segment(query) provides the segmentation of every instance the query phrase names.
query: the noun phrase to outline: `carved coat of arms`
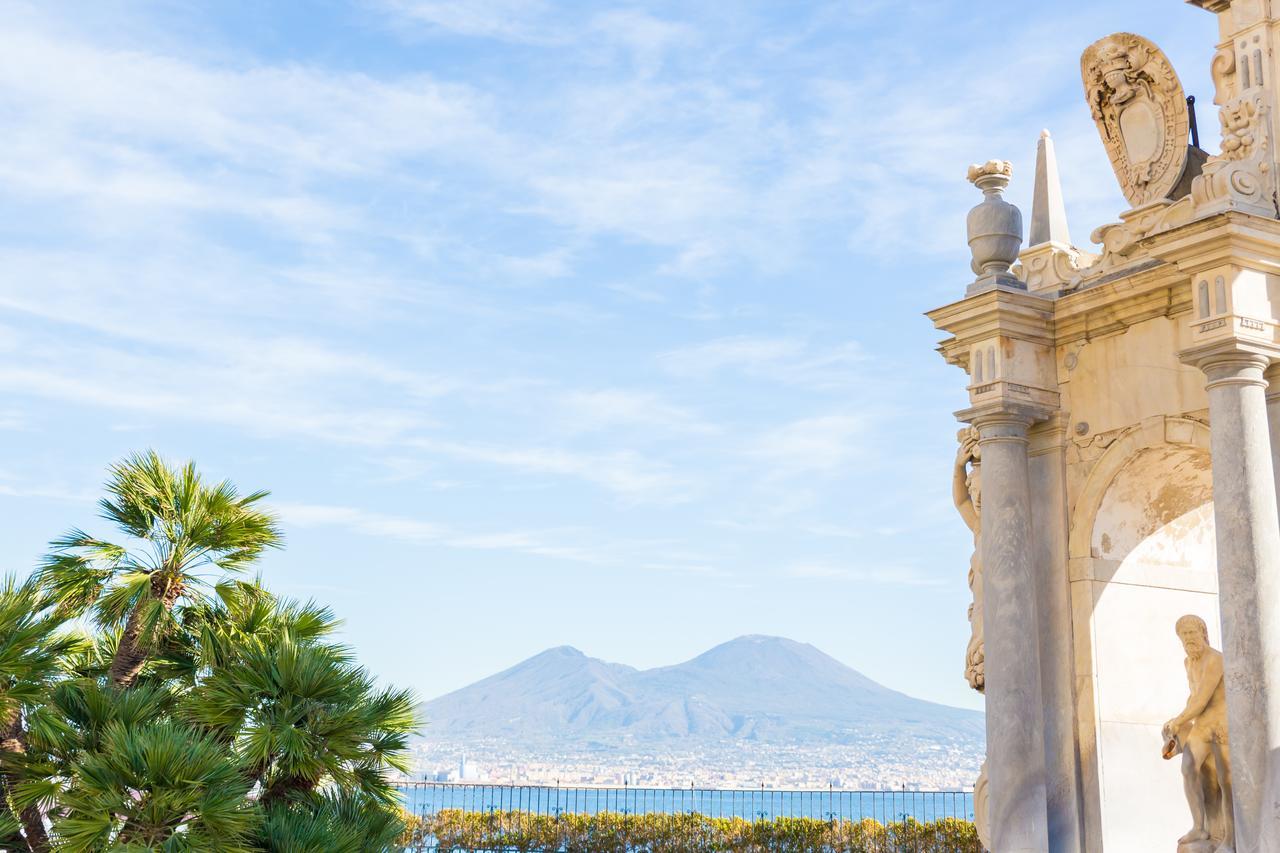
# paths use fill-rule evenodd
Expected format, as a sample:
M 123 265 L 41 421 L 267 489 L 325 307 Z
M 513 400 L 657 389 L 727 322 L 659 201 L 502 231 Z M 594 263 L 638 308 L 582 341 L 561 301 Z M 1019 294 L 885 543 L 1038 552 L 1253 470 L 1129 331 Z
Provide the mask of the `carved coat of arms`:
M 1187 194 L 1190 176 L 1184 181 L 1188 163 L 1189 116 L 1183 89 L 1168 59 L 1155 45 L 1143 37 L 1128 33 L 1116 33 L 1099 40 L 1085 50 L 1081 62 L 1086 98 L 1123 193 L 1134 207 Z

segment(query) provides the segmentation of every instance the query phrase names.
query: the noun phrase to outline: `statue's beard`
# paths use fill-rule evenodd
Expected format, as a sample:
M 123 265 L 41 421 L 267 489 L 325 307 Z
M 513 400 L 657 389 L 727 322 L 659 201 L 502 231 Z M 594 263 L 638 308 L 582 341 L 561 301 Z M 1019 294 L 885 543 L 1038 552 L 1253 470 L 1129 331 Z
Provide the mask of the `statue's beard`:
M 1189 658 L 1194 661 L 1198 661 L 1202 656 L 1205 648 L 1198 646 L 1187 648 L 1187 654 Z

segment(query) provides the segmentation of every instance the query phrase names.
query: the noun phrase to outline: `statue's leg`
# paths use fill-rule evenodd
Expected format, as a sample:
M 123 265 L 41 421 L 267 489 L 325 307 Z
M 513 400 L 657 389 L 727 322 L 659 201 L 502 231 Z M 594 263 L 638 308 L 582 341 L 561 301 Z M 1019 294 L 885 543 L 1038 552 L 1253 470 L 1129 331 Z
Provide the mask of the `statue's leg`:
M 1178 840 L 1180 844 L 1210 839 L 1206 826 L 1205 802 L 1200 776 L 1200 769 L 1209 752 L 1209 743 L 1199 739 L 1194 739 L 1184 744 L 1182 770 L 1184 782 L 1184 791 L 1192 814 L 1193 824 L 1191 830 Z
M 1231 782 L 1230 755 L 1230 749 L 1228 744 L 1220 744 L 1214 743 L 1212 747 L 1216 762 L 1219 784 L 1222 794 L 1223 823 L 1225 827 L 1224 840 L 1218 848 L 1216 853 L 1231 853 L 1235 850 L 1234 841 L 1234 823 L 1233 800 Z

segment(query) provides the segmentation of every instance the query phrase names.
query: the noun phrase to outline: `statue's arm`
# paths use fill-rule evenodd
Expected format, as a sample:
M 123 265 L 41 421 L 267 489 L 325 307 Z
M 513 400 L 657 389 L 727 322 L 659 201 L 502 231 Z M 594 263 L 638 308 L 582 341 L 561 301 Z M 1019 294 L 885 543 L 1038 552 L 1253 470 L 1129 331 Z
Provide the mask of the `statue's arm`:
M 1223 674 L 1223 667 L 1222 660 L 1219 656 L 1213 655 L 1206 660 L 1198 685 L 1194 685 L 1186 707 L 1171 723 L 1175 729 L 1198 718 L 1205 710 L 1222 680 Z

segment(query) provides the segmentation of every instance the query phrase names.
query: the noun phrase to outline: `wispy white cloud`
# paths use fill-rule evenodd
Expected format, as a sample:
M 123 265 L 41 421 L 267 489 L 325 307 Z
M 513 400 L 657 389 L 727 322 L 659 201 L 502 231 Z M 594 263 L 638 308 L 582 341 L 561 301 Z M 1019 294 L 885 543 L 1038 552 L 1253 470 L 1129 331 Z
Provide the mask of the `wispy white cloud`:
M 542 0 L 471 0 L 461 3 L 450 0 L 379 0 L 376 5 L 411 32 L 432 32 L 539 44 L 556 43 L 562 40 L 547 20 L 552 5 Z
M 865 453 L 869 422 L 864 416 L 852 414 L 832 414 L 797 420 L 766 431 L 754 444 L 749 452 L 776 477 L 839 475 L 850 463 Z
M 77 490 L 26 483 L 0 480 L 0 495 L 7 497 L 27 499 L 32 498 L 46 499 L 68 503 L 89 503 L 97 499 L 99 493 L 89 489 Z
M 24 411 L 16 409 L 0 409 L 0 430 L 20 430 L 28 427 L 27 415 Z
M 406 444 L 429 454 L 439 454 L 452 459 L 513 469 L 535 475 L 552 475 L 578 478 L 603 487 L 628 500 L 669 504 L 686 502 L 692 498 L 697 483 L 666 462 L 646 458 L 634 450 L 599 451 L 577 451 L 555 446 L 519 446 L 415 437 Z
M 39 335 L 22 333 L 10 327 L 11 341 L 20 342 L 19 355 L 0 365 L 0 388 L 34 397 L 146 415 L 166 421 L 225 425 L 256 435 L 293 436 L 352 444 L 383 445 L 433 423 L 424 405 L 445 387 L 360 357 L 346 356 L 312 344 L 255 340 L 191 348 L 152 348 L 144 352 L 106 345 L 42 340 Z M 355 401 L 370 391 L 370 383 L 420 398 L 415 406 Z
M 859 568 L 821 563 L 803 563 L 789 566 L 782 572 L 786 577 L 807 580 L 869 583 L 883 585 L 893 585 L 913 587 L 934 587 L 949 585 L 945 579 L 926 575 L 912 568 L 897 566 L 870 568 Z
M 287 504 L 277 507 L 286 523 L 307 527 L 342 527 L 364 535 L 420 544 L 435 544 L 463 550 L 507 551 L 565 561 L 599 564 L 606 561 L 606 555 L 584 546 L 551 542 L 547 536 L 565 535 L 563 531 L 551 532 L 510 531 L 482 533 L 463 533 L 441 524 L 410 517 L 383 514 L 353 507 L 323 505 Z
M 299 240 L 324 240 L 348 231 L 377 232 L 424 251 L 465 251 L 467 240 L 376 217 L 319 183 L 371 175 L 430 196 L 441 188 L 404 164 L 430 162 L 444 175 L 459 167 L 486 180 L 507 211 L 565 226 L 573 235 L 538 252 L 508 255 L 515 274 L 558 278 L 575 267 L 574 243 L 612 233 L 668 249 L 655 267 L 662 275 L 698 277 L 735 260 L 766 267 L 788 266 L 807 249 L 803 231 L 817 222 L 843 230 L 860 253 L 963 252 L 949 227 L 973 201 L 955 162 L 996 153 L 1028 162 L 1035 139 L 1015 140 L 996 119 L 1012 100 L 1011 79 L 1022 95 L 1059 70 L 1043 39 L 1010 38 L 998 70 L 977 46 L 943 79 L 894 54 L 897 43 L 876 44 L 856 77 L 824 73 L 819 50 L 787 101 L 741 53 L 707 50 L 700 23 L 626 7 L 584 17 L 537 0 L 477 0 L 467 3 L 389 0 L 379 5 L 389 18 L 459 34 L 561 43 L 570 61 L 590 66 L 602 43 L 633 50 L 650 73 L 571 76 L 534 102 L 420 73 L 382 76 L 336 72 L 301 64 L 216 64 L 136 50 L 114 50 L 40 29 L 38 15 L 0 33 L 0 91 L 23 118 L 0 143 L 0 177 L 23 194 L 59 195 L 94 212 L 98 227 L 146 211 L 234 215 L 279 228 Z M 1072 181 L 1093 199 L 1095 185 L 1116 196 L 1103 166 Z M 796 38 L 813 38 L 812 21 L 852 17 L 844 7 L 838 15 L 815 10 L 794 23 Z M 680 78 L 653 74 L 662 56 L 680 56 Z M 1073 120 L 1063 135 L 1075 140 L 1081 123 Z M 776 61 L 777 45 L 763 48 L 768 62 Z M 874 114 L 875 133 L 864 132 Z
M 22 364 L 0 363 L 0 389 L 43 398 L 199 424 L 221 424 L 255 435 L 300 437 L 398 452 L 412 451 L 429 464 L 432 458 L 489 465 L 535 475 L 574 478 L 600 486 L 628 500 L 667 503 L 689 500 L 694 483 L 667 464 L 630 449 L 589 451 L 560 446 L 527 446 L 432 437 L 438 426 L 432 407 L 441 395 L 460 390 L 454 383 L 436 381 L 360 356 L 351 356 L 303 341 L 250 341 L 194 352 L 169 350 L 137 355 L 106 346 L 51 346 L 15 332 L 10 341 L 25 341 Z M 661 404 L 655 396 L 596 391 L 569 394 L 565 419 L 575 427 L 568 434 L 587 424 L 581 418 L 593 418 L 592 429 L 629 420 L 638 425 L 665 423 L 668 429 L 697 432 L 711 429 L 677 408 Z M 399 404 L 371 401 L 374 388 L 392 392 Z M 182 371 L 174 371 L 170 354 L 184 358 Z
M 706 421 L 687 409 L 670 403 L 658 393 L 617 389 L 572 391 L 562 396 L 559 416 L 564 420 L 566 430 L 572 433 L 611 429 L 626 429 L 639 428 L 662 433 L 684 435 L 690 434 L 713 435 L 721 432 L 720 428 Z
M 286 524 L 312 528 L 335 527 L 353 531 L 362 535 L 422 545 L 434 545 L 461 550 L 504 551 L 564 562 L 721 577 L 729 576 L 727 572 L 699 561 L 705 558 L 655 560 L 651 553 L 669 547 L 669 543 L 620 539 L 602 542 L 587 529 L 519 530 L 474 532 L 462 531 L 448 525 L 413 517 L 388 514 L 347 506 L 285 503 L 276 507 Z
M 661 66 L 664 54 L 675 45 L 696 43 L 696 30 L 682 23 L 658 17 L 638 8 L 612 9 L 591 14 L 540 0 L 470 0 L 460 3 L 443 0 L 374 0 L 372 5 L 385 15 L 398 31 L 410 37 L 451 35 L 569 50 L 594 58 L 600 52 L 619 48 L 628 52 L 635 67 L 644 76 L 651 75 Z
M 830 390 L 846 387 L 864 378 L 868 370 L 868 361 L 859 344 L 851 341 L 827 347 L 817 346 L 802 338 L 766 336 L 731 336 L 670 350 L 658 355 L 659 365 L 675 376 L 706 379 L 724 371 L 734 371 L 750 376 L 813 389 Z

